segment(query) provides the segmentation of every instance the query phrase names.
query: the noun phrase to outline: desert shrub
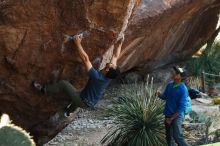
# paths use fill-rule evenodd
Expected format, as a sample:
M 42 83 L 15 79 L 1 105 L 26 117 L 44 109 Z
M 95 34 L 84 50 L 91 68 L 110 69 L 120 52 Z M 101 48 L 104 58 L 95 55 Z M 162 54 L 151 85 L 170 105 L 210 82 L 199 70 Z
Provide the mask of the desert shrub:
M 163 116 L 163 112 L 164 104 L 162 100 L 158 99 L 155 95 L 155 91 L 153 87 L 153 83 L 149 83 L 149 81 L 145 82 L 147 83 L 129 85 L 122 89 L 123 92 L 119 94 L 121 96 L 115 100 L 113 106 L 109 108 L 106 112 L 108 116 L 110 116 L 113 120 L 113 125 L 110 130 L 108 134 L 105 135 L 101 142 L 104 144 L 118 146 L 126 145 L 131 146 L 161 146 L 166 143 L 165 138 L 164 126 L 163 122 L 164 120 Z

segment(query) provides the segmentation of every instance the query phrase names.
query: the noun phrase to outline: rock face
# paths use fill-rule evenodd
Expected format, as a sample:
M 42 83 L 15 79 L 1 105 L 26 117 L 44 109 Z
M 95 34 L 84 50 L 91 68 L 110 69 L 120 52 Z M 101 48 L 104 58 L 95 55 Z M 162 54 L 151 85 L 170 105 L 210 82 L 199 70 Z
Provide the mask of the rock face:
M 48 1 L 44 0 L 31 1 L 25 0 L 0 0 L 0 103 L 0 113 L 4 112 L 9 114 L 15 123 L 23 127 L 32 133 L 39 144 L 43 143 L 60 130 L 65 124 L 55 125 L 50 117 L 69 103 L 68 97 L 62 96 L 54 97 L 44 96 L 39 94 L 31 88 L 31 80 L 36 79 L 44 83 L 52 81 L 51 76 L 57 74 L 59 79 L 67 79 L 72 81 L 73 85 L 79 89 L 83 87 L 86 81 L 86 75 L 85 70 L 71 43 L 64 44 L 64 34 L 71 35 L 81 32 L 86 32 L 87 34 L 82 43 L 94 66 L 102 68 L 111 56 L 115 40 L 123 33 L 125 33 L 125 41 L 119 63 L 122 71 L 126 71 L 134 67 L 139 67 L 143 71 L 148 71 L 172 62 L 182 60 L 196 52 L 201 45 L 205 43 L 215 30 L 218 21 L 218 17 L 220 6 L 220 0 L 111 0 L 52 0 Z
M 147 0 L 143 0 L 139 6 L 137 11 L 131 20 L 130 19 L 129 25 L 126 31 L 126 44 L 124 48 L 123 53 L 121 57 L 120 63 L 123 69 L 127 70 L 135 66 L 139 66 L 141 70 L 148 71 L 167 64 L 178 61 L 183 60 L 188 57 L 204 44 L 210 36 L 215 31 L 218 20 L 219 8 L 220 1 L 216 0 L 152 0 L 154 1 Z

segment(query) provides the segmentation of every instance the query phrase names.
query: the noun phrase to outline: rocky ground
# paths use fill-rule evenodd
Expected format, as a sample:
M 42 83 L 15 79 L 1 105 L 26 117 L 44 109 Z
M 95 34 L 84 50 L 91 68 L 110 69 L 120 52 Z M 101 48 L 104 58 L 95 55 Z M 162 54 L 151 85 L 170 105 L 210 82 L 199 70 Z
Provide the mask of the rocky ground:
M 101 145 L 100 142 L 103 137 L 108 131 L 109 127 L 111 126 L 112 120 L 105 117 L 103 111 L 106 107 L 111 106 L 111 102 L 110 97 L 116 97 L 113 95 L 120 91 L 120 87 L 116 87 L 112 88 L 112 87 L 107 90 L 107 91 L 105 96 L 103 100 L 100 101 L 95 109 L 80 109 L 75 120 L 65 128 L 53 139 L 43 146 L 97 146 Z M 192 145 L 196 146 L 199 143 L 203 143 L 201 139 L 204 137 L 204 131 L 199 124 L 195 125 L 193 124 L 189 124 L 186 119 L 185 124 L 185 136 L 187 137 L 187 141 Z M 219 110 L 218 106 L 209 106 L 203 103 L 193 100 L 192 102 L 192 106 L 193 110 L 198 111 L 196 112 L 206 111 L 212 114 L 216 114 L 215 113 L 219 114 Z M 213 130 L 217 127 L 212 127 Z M 217 125 L 219 126 L 218 122 L 217 120 Z
M 195 122 L 190 123 L 188 118 L 190 117 L 188 116 L 186 116 L 183 126 L 184 126 L 184 133 L 187 140 L 190 144 L 190 145 L 195 146 L 201 145 L 206 143 L 204 137 L 205 137 L 205 124 L 203 123 L 193 123 Z M 196 100 L 192 100 L 192 108 L 195 112 L 204 114 L 211 117 L 213 121 L 212 124 L 209 129 L 209 133 L 213 133 L 215 130 L 220 128 L 220 119 L 219 105 L 215 105 L 211 106 L 204 103 L 202 103 Z M 215 135 L 211 135 L 209 136 L 209 140 L 207 143 L 212 143 L 214 136 Z
M 99 109 L 94 109 L 96 110 L 86 109 L 87 110 L 82 109 L 81 108 L 76 119 L 58 134 L 56 137 L 46 144 L 43 146 L 88 146 L 86 145 L 93 146 L 99 146 L 102 138 L 107 132 L 107 131 L 112 121 L 106 118 L 102 118 L 102 110 L 101 108 Z

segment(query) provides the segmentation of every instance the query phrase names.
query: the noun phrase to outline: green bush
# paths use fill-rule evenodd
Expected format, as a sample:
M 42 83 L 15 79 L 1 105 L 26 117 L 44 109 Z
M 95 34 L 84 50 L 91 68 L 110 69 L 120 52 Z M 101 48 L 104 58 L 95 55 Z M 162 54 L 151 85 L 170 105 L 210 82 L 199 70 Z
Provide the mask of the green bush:
M 115 100 L 113 106 L 106 110 L 107 115 L 113 119 L 113 125 L 110 130 L 108 134 L 105 135 L 101 142 L 102 144 L 118 146 L 126 145 L 127 146 L 161 146 L 166 143 L 165 138 L 165 134 L 163 120 L 164 122 L 163 111 L 164 105 L 163 101 L 154 96 L 155 91 L 153 88 L 153 84 L 148 82 L 144 84 L 138 84 L 130 85 L 126 88 L 122 89 L 122 92 L 117 100 Z
M 219 140 L 220 138 L 220 129 L 217 129 L 215 132 L 215 139 Z
M 200 77 L 202 72 L 204 71 L 209 73 L 218 74 L 219 74 L 220 70 L 220 50 L 219 52 L 220 47 L 220 43 L 218 42 L 219 43 L 214 43 L 211 48 L 207 49 L 205 49 L 202 55 L 198 58 L 192 58 L 188 61 L 186 66 L 187 66 L 188 71 L 190 72 L 192 76 L 196 77 Z
M 209 141 L 209 134 L 210 128 L 213 122 L 213 121 L 212 117 L 206 114 L 206 112 L 203 112 L 197 113 L 194 111 L 193 110 L 190 114 L 190 118 L 193 120 L 190 122 L 195 123 L 202 123 L 204 124 L 203 129 L 204 129 L 204 133 L 205 137 L 204 137 L 206 145 Z
M 0 124 L 0 146 L 36 146 L 30 135 L 25 131 L 21 128 L 13 124 L 12 125 L 8 118 L 8 121 L 6 118 L 9 116 L 6 115 L 2 116 Z

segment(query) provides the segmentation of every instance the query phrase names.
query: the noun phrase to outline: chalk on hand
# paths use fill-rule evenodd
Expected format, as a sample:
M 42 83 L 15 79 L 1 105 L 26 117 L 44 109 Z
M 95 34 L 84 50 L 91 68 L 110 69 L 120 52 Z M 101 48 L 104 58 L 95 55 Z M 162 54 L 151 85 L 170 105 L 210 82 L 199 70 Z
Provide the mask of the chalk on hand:
M 81 38 L 81 39 L 87 36 L 88 36 L 89 33 L 86 31 L 82 32 L 80 32 L 73 36 L 72 35 L 72 39 L 75 39 L 77 37 Z
M 65 43 L 67 43 L 69 41 L 74 40 L 77 36 L 82 39 L 83 38 L 89 35 L 89 32 L 87 31 L 82 31 L 84 32 L 80 32 L 75 35 L 70 36 L 72 35 L 63 34 L 64 38 L 63 42 L 62 43 L 61 49 L 61 53 L 63 53 L 65 48 Z
M 66 42 L 72 40 L 73 40 L 77 37 L 81 38 L 81 39 L 88 35 L 89 33 L 86 31 L 82 32 L 80 32 L 75 35 L 71 36 L 66 34 L 64 34 L 64 42 Z

